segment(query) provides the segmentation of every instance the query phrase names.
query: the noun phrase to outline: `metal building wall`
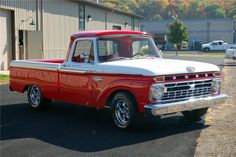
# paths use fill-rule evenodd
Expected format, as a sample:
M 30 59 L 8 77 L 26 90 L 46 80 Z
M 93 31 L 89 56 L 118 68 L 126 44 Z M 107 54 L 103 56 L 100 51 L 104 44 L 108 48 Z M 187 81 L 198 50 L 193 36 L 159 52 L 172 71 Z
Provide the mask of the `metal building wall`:
M 112 11 L 105 10 L 90 6 L 85 6 L 85 14 L 86 22 L 85 20 L 86 30 L 99 30 L 112 29 L 114 24 L 116 26 L 121 26 L 121 29 L 129 29 L 129 31 L 132 27 L 131 28 L 131 23 L 132 17 L 116 13 L 115 13 Z M 135 30 L 139 30 L 140 20 L 136 18 L 134 18 L 135 22 Z M 87 21 L 87 18 L 89 14 L 92 18 L 92 20 L 91 21 Z M 126 21 L 128 25 L 125 28 L 125 25 Z
M 198 41 L 209 42 L 215 40 L 224 40 L 224 41 L 229 43 L 233 43 L 233 31 L 234 33 L 233 26 L 233 20 L 227 19 L 201 19 L 203 20 L 197 19 L 199 20 L 185 20 L 183 21 L 184 25 L 188 28 L 189 37 L 189 41 L 194 40 L 194 41 Z M 154 34 L 167 33 L 167 28 L 169 23 L 174 22 L 170 20 L 161 20 L 159 21 L 143 21 L 142 24 L 142 31 L 146 31 Z
M 36 24 L 35 26 L 29 25 L 32 20 L 24 21 L 26 22 L 21 22 L 21 20 L 25 20 L 30 17 L 32 17 L 36 22 L 36 6 L 37 0 L 1 0 L 0 3 L 0 8 L 11 10 L 14 10 L 15 14 L 15 27 L 16 29 L 27 30 L 36 30 Z M 40 26 L 39 20 L 38 23 Z
M 29 53 L 34 52 L 34 54 L 28 54 L 28 57 L 35 58 L 41 56 L 41 58 L 64 58 L 68 48 L 70 36 L 74 33 L 79 31 L 79 2 L 68 0 L 0 0 L 0 8 L 2 8 L 14 11 L 15 27 L 15 37 L 16 59 L 19 59 L 19 39 L 18 35 L 19 30 L 25 30 L 30 32 L 24 34 L 35 40 L 28 40 L 26 44 L 32 45 L 37 45 L 37 50 L 34 46 L 28 46 Z M 91 6 L 85 4 L 85 30 L 97 30 L 112 29 L 113 25 L 120 26 L 122 29 L 131 29 L 131 21 L 132 17 L 100 8 L 95 7 Z M 139 19 L 135 19 L 135 30 L 139 30 Z M 87 15 L 93 16 L 91 21 L 87 21 Z M 32 18 L 36 24 L 35 26 L 30 25 Z M 128 26 L 125 28 L 125 24 L 127 21 Z M 22 20 L 28 20 L 26 21 L 22 22 Z M 36 54 L 36 51 L 40 53 Z M 36 44 L 41 44 L 39 46 Z M 26 19 L 30 18 L 29 20 Z
M 87 21 L 87 19 L 85 20 L 85 24 L 86 28 L 85 30 L 105 30 L 106 26 L 106 25 L 105 21 L 106 23 L 105 15 L 107 11 L 104 11 L 104 10 L 89 6 L 85 6 L 85 19 L 89 14 L 92 18 L 92 20 L 91 21 Z
M 119 26 L 121 26 L 121 29 L 126 29 L 131 30 L 131 17 L 115 13 L 111 12 L 107 14 L 108 26 L 107 28 L 110 29 L 112 29 L 114 25 Z M 125 23 L 129 24 L 125 27 Z
M 78 4 L 70 1 L 65 0 L 61 0 L 56 2 L 54 1 L 44 1 L 43 4 L 43 36 L 44 54 L 44 58 L 64 58 L 68 47 L 71 34 L 72 34 L 79 31 L 79 27 L 78 8 Z
M 36 29 L 40 30 L 40 7 L 39 2 L 42 0 L 1 0 L 0 3 L 0 8 L 10 10 L 14 12 L 14 21 L 15 35 L 14 33 L 15 39 L 13 39 L 13 41 L 15 44 L 15 59 L 19 59 L 19 44 L 18 39 L 19 41 L 18 32 L 19 30 L 23 30 L 36 31 Z M 30 25 L 32 18 L 36 24 L 35 26 Z M 37 17 L 35 16 L 38 15 Z

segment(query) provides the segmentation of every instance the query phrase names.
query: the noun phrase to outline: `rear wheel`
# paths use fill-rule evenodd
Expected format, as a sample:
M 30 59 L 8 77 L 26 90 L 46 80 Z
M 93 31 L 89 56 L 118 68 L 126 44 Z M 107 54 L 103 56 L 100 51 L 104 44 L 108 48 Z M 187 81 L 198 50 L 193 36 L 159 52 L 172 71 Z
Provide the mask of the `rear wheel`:
M 203 109 L 198 109 L 190 111 L 183 111 L 182 113 L 187 120 L 194 121 L 200 121 L 202 116 L 204 116 L 207 112 L 208 108 L 201 108 Z
M 51 101 L 52 100 L 44 98 L 41 91 L 39 87 L 35 85 L 30 85 L 32 86 L 29 86 L 27 93 L 28 100 L 31 107 L 35 109 L 42 109 L 46 108 L 50 105 Z
M 121 93 L 118 93 L 113 97 L 111 105 L 113 119 L 117 127 L 121 129 L 129 129 L 133 128 L 135 123 L 137 119 L 137 114 L 138 116 L 136 102 L 132 96 L 128 93 L 124 92 L 119 92 Z

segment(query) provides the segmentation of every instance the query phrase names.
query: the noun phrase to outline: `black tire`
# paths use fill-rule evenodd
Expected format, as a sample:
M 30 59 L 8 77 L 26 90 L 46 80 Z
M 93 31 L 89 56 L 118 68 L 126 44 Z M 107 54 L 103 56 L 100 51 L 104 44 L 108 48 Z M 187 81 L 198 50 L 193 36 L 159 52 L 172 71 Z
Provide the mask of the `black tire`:
M 117 127 L 121 129 L 126 130 L 134 128 L 135 125 L 137 121 L 138 115 L 137 109 L 137 105 L 135 100 L 132 96 L 131 94 L 124 92 L 118 92 L 113 98 L 111 102 L 111 107 L 112 115 L 114 122 Z
M 204 116 L 207 112 L 208 108 L 201 108 L 203 109 L 198 109 L 190 111 L 183 111 L 182 113 L 187 120 L 192 121 L 200 121 L 202 116 Z
M 51 100 L 49 99 L 44 98 L 42 93 L 39 87 L 35 85 L 31 85 L 30 87 L 29 85 L 27 92 L 27 96 L 29 103 L 32 108 L 37 110 L 44 109 L 48 108 L 51 103 Z
M 205 48 L 204 49 L 205 52 L 209 52 L 210 50 L 211 49 L 207 47 Z

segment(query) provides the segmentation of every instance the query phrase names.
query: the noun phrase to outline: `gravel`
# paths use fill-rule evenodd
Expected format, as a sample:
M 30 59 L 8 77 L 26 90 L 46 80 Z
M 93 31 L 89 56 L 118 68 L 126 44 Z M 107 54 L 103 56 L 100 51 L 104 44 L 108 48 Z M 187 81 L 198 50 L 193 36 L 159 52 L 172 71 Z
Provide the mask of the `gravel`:
M 209 109 L 207 114 L 205 117 L 205 124 L 207 127 L 201 132 L 200 136 L 197 140 L 197 145 L 194 157 L 235 157 L 236 155 L 236 115 L 235 117 L 236 109 L 236 80 L 235 82 L 236 76 L 236 66 L 224 66 L 222 72 L 224 76 L 224 81 L 222 85 L 223 87 L 223 92 L 227 94 L 228 97 L 225 103 L 213 108 Z M 230 65 L 229 62 L 227 62 L 227 65 Z

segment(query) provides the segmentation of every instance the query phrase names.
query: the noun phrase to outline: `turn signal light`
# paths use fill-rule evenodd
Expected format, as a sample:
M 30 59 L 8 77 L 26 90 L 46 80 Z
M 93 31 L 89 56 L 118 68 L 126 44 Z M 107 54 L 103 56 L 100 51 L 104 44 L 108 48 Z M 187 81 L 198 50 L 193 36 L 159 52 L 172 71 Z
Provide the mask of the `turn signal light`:
M 218 77 L 222 75 L 221 74 L 220 72 L 214 72 L 213 75 L 214 77 Z
M 165 77 L 163 76 L 159 76 L 161 77 L 155 77 L 154 80 L 156 82 L 164 82 L 165 81 Z

